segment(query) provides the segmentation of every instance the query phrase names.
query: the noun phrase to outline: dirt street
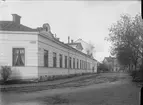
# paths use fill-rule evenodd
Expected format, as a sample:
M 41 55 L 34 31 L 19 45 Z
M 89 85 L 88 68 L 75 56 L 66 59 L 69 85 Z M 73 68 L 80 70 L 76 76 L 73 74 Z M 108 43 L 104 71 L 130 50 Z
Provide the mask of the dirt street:
M 93 76 L 91 78 L 87 78 L 78 80 L 60 85 L 57 85 L 57 87 L 53 89 L 49 89 L 41 91 L 29 91 L 22 92 L 18 91 L 12 92 L 4 92 L 0 93 L 1 98 L 0 103 L 0 105 L 139 105 L 139 95 L 140 87 L 138 87 L 133 83 L 131 82 L 130 78 L 127 74 L 119 73 L 104 73 L 106 74 L 101 74 L 98 78 Z

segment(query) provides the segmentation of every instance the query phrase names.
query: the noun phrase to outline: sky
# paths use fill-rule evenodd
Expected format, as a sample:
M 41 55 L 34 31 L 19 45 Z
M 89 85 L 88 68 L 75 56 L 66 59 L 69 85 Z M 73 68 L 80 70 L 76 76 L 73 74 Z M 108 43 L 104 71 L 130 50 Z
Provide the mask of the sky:
M 104 58 L 104 57 L 108 57 L 110 54 L 110 46 L 111 46 L 110 42 L 104 41 L 105 37 L 107 37 L 109 33 L 109 29 L 113 23 L 115 23 L 120 19 L 120 15 L 123 14 L 130 14 L 131 16 L 135 16 L 136 14 L 141 12 L 141 2 L 138 0 L 106 0 L 72 0 L 39 0 L 7 0 L 3 1 L 1 0 L 0 3 L 0 20 L 12 20 L 12 15 L 10 14 L 17 14 L 21 16 L 21 24 L 25 25 L 29 27 L 34 28 L 40 27 L 45 23 L 49 23 L 51 30 L 53 34 L 57 34 L 55 35 L 60 38 L 60 41 L 62 41 L 66 43 L 68 42 L 68 36 L 75 41 L 80 38 L 89 43 L 92 43 L 95 47 L 94 58 L 101 62 Z

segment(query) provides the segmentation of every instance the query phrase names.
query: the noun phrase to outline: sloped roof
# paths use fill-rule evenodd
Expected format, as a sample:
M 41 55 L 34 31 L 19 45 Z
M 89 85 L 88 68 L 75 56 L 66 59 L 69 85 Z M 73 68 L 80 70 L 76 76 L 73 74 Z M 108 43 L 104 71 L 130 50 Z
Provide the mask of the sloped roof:
M 25 31 L 32 32 L 39 31 L 37 29 L 33 29 L 28 27 L 21 24 L 17 24 L 16 22 L 12 21 L 0 21 L 0 30 L 5 31 Z
M 80 43 L 81 43 L 81 44 L 83 48 L 82 52 L 85 53 L 87 53 L 87 49 L 90 48 L 91 45 L 90 44 L 86 42 L 81 39 L 79 39 L 74 42 Z M 93 52 L 90 51 L 89 53 L 91 54 Z
M 106 58 L 107 62 L 114 62 L 112 61 L 116 58 L 112 57 L 106 57 L 105 56 L 104 61 Z
M 81 43 L 67 43 L 67 45 L 77 45 L 78 47 L 78 44 L 81 48 L 82 50 L 83 48 L 83 47 Z
M 81 43 L 67 43 L 65 44 L 72 45 L 76 45 L 80 44 L 82 47 Z

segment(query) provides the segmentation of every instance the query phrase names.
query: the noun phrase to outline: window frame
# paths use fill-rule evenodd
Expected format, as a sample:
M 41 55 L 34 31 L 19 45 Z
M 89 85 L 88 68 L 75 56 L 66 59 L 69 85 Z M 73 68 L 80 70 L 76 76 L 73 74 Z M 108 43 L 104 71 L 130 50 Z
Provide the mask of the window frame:
M 75 69 L 75 58 L 73 58 L 73 69 Z
M 73 58 L 69 57 L 69 66 L 70 70 L 72 67 L 71 63 L 72 63 L 71 59 Z
M 56 69 L 57 65 L 57 53 L 55 52 L 53 52 L 53 67 L 55 67 Z M 54 55 L 55 53 L 55 57 Z
M 65 56 L 65 68 L 67 68 L 68 67 L 67 62 L 68 58 L 67 60 L 67 56 Z
M 80 69 L 82 69 L 82 64 L 80 59 Z
M 63 66 L 63 62 L 61 61 L 63 61 L 62 57 L 63 58 L 62 54 L 59 54 L 59 67 L 62 68 Z
M 44 49 L 44 67 L 48 67 L 49 65 L 49 51 Z M 46 60 L 45 55 L 47 58 Z M 46 51 L 46 55 L 45 54 Z M 45 63 L 45 61 L 46 61 L 46 62 Z
M 21 47 L 17 48 L 12 48 L 12 66 L 17 66 L 21 67 L 25 66 L 25 48 Z M 15 65 L 14 62 L 15 58 L 14 60 L 15 56 L 15 55 L 18 55 L 13 53 L 16 52 L 13 50 L 18 50 L 18 52 L 22 49 L 24 52 L 24 54 L 20 54 L 24 56 L 24 60 L 23 65 Z
M 79 69 L 79 59 L 77 59 L 77 69 Z

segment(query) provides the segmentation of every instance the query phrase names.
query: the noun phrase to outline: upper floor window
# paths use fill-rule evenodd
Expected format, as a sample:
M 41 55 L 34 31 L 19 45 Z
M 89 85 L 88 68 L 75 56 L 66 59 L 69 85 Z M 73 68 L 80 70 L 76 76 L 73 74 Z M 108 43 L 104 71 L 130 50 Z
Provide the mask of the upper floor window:
M 48 51 L 46 50 L 44 50 L 44 66 L 47 67 L 48 67 Z
M 65 56 L 65 68 L 67 68 L 67 56 Z
M 60 68 L 62 68 L 62 54 L 60 54 L 59 57 L 60 64 Z
M 57 63 L 56 59 L 57 61 L 56 55 L 55 51 L 54 53 L 53 51 L 53 67 L 56 67 L 56 61 Z
M 13 66 L 24 66 L 25 64 L 25 49 L 23 48 L 13 48 Z

